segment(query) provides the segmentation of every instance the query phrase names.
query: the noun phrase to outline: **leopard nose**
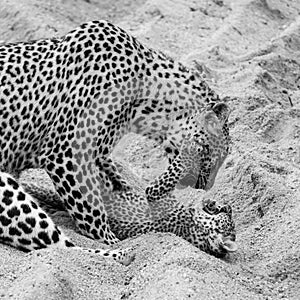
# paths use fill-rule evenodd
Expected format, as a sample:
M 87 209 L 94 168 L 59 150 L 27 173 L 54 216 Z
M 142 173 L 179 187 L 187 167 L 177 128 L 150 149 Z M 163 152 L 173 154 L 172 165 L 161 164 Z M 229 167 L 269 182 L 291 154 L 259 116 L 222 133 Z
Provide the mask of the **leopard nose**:
M 197 181 L 195 185 L 195 189 L 200 189 L 201 188 L 200 179 L 200 174 L 197 179 Z

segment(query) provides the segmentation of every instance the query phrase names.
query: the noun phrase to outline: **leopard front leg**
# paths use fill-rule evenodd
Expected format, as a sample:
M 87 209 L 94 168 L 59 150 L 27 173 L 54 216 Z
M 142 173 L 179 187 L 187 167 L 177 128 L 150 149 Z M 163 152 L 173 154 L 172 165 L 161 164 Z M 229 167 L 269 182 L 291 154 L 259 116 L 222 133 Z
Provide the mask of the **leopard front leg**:
M 182 163 L 180 153 L 173 161 L 171 165 L 169 165 L 165 172 L 164 172 L 149 185 L 146 187 L 145 192 L 148 201 L 153 202 L 157 201 L 166 196 L 175 189 L 176 186 L 183 174 L 185 174 L 186 170 L 185 166 Z
M 107 214 L 105 210 L 101 194 L 101 181 L 99 169 L 92 158 L 82 154 L 73 148 L 70 148 L 66 151 L 60 151 L 57 155 L 51 154 L 40 158 L 40 165 L 46 170 L 53 182 L 56 190 L 62 199 L 69 214 L 75 221 L 80 231 L 85 235 L 95 239 L 99 239 L 107 244 L 112 244 L 120 242 L 109 228 Z
M 179 154 L 177 154 L 171 163 L 165 171 L 149 185 L 146 187 L 145 192 L 148 201 L 151 202 L 157 201 L 166 196 L 173 191 L 180 180 L 184 176 L 185 176 L 190 166 L 192 158 L 191 153 L 190 155 L 191 149 L 191 140 L 186 139 L 182 143 Z
M 57 211 L 66 211 L 64 203 L 58 193 L 54 189 L 54 191 L 44 186 L 38 186 L 32 183 L 22 182 L 23 187 L 27 193 L 34 197 L 38 202 L 44 210 L 51 214 L 55 213 Z M 99 170 L 99 174 L 101 186 L 101 195 L 103 200 L 108 199 L 105 201 L 110 201 L 111 193 L 115 191 L 111 179 L 103 169 L 102 165 L 96 163 Z

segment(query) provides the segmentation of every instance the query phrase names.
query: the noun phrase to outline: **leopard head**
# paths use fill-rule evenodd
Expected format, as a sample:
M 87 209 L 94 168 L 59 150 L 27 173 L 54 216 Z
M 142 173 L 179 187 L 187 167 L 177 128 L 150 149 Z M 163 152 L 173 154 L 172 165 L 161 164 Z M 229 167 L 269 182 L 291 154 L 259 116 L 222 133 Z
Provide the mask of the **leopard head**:
M 198 189 L 203 189 L 207 190 L 213 186 L 217 174 L 228 153 L 229 145 L 229 140 L 227 126 L 227 120 L 229 116 L 229 109 L 227 105 L 223 103 L 219 103 L 213 107 L 193 116 L 195 122 L 189 122 L 195 124 L 195 127 L 190 129 L 189 139 L 191 140 L 189 147 L 190 149 L 190 157 L 193 161 L 183 178 L 181 178 L 177 187 L 182 188 L 189 186 Z
M 237 245 L 235 241 L 236 236 L 235 227 L 232 217 L 231 209 L 228 211 L 221 212 L 215 215 L 211 215 L 207 213 L 201 209 L 190 208 L 190 212 L 192 216 L 192 223 L 189 229 L 189 235 L 187 238 L 191 243 L 200 249 L 208 253 L 221 258 L 225 256 L 229 253 L 237 251 Z

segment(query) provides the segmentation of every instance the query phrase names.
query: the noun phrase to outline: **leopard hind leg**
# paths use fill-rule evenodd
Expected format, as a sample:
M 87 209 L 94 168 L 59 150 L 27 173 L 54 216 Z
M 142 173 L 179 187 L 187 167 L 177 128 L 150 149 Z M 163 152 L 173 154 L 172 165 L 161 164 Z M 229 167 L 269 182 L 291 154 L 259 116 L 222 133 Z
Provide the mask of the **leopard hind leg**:
M 38 204 L 34 200 L 17 182 L 14 178 L 7 174 L 0 172 L 0 242 L 10 245 L 26 252 L 39 249 L 55 247 L 60 248 L 71 248 L 82 251 L 97 254 L 104 257 L 111 258 L 120 263 L 127 265 L 135 258 L 131 253 L 131 249 L 118 249 L 114 250 L 94 249 L 83 248 L 75 246 L 70 240 Z
M 67 210 L 63 202 L 57 192 L 49 188 L 43 187 L 30 182 L 22 182 L 21 184 L 25 191 L 32 196 L 41 208 L 45 211 L 51 215 L 55 214 L 56 212 L 61 211 L 67 212 Z

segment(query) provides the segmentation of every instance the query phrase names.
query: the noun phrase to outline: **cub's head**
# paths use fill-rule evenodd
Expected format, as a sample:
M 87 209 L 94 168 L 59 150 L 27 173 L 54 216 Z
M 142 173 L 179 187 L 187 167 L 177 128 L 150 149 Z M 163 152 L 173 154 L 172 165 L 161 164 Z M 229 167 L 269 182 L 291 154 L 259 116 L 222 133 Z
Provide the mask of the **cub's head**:
M 237 249 L 237 245 L 235 241 L 235 225 L 232 219 L 232 214 L 230 206 L 227 211 L 223 211 L 215 215 L 211 215 L 200 209 L 189 208 L 192 215 L 192 223 L 190 227 L 189 234 L 187 238 L 191 243 L 200 249 L 204 251 L 217 257 L 224 257 L 228 253 L 235 252 Z

